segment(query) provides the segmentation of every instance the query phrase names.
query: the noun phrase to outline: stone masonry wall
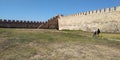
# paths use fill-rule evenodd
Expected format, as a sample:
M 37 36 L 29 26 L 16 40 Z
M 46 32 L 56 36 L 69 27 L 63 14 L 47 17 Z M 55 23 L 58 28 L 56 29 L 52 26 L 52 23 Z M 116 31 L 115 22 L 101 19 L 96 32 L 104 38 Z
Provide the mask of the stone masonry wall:
M 12 20 L 0 19 L 0 28 L 36 28 L 40 25 L 45 23 L 44 22 L 40 22 L 32 21 L 28 21 L 16 20 Z
M 59 29 L 60 30 L 80 30 L 87 31 L 91 32 L 99 28 L 102 32 L 120 32 L 120 6 L 116 7 L 108 8 L 105 9 L 97 10 L 86 12 L 75 14 L 67 16 L 63 16 L 62 18 L 62 16 L 58 19 Z
M 0 19 L 0 28 L 33 28 L 31 29 L 35 28 L 36 30 L 36 28 L 41 29 L 58 29 L 58 21 L 59 15 L 53 17 L 47 21 L 43 22 L 30 21 L 16 20 L 12 20 Z
M 44 26 L 41 26 L 42 28 L 47 29 L 58 29 L 58 21 L 59 15 L 55 16 L 51 18 L 47 21 L 45 21 L 47 22 L 42 25 Z M 40 27 L 39 26 L 39 28 L 40 28 Z

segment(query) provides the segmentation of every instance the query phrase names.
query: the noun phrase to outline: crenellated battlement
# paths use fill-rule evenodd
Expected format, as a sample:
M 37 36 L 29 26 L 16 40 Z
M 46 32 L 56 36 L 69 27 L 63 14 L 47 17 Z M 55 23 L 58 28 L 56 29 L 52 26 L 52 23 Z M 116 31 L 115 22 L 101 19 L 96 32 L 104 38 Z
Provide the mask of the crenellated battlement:
M 80 30 L 92 32 L 97 29 L 99 28 L 101 31 L 102 32 L 117 32 L 115 33 L 120 32 L 120 6 L 117 7 L 114 7 L 101 9 L 97 10 L 88 11 L 74 14 L 62 17 L 58 20 L 59 22 L 58 21 L 59 25 L 59 30 Z
M 67 15 L 70 16 L 80 16 L 85 15 L 96 14 L 105 13 L 117 11 L 120 11 L 120 6 L 116 6 L 118 7 L 114 7 L 102 9 L 89 11 L 78 13 L 70 15 Z M 67 17 L 67 16 L 66 16 L 66 17 Z
M 116 11 L 120 11 L 120 6 L 118 6 L 117 8 L 116 6 Z
M 18 20 L 10 20 L 4 19 L 0 19 L 0 28 L 35 28 L 48 29 L 58 29 L 58 18 L 61 18 L 59 17 L 64 15 L 58 15 L 53 17 L 49 19 L 47 20 L 49 21 L 43 21 L 45 22 L 39 21 L 32 21 Z
M 39 25 L 44 24 L 46 23 L 44 22 L 34 21 L 30 21 L 16 20 L 10 20 L 4 19 L 0 19 L 0 27 L 3 28 L 37 28 Z
M 41 22 L 37 21 L 29 21 L 17 20 L 10 20 L 4 19 L 0 19 L 0 22 L 4 22 L 11 23 L 45 23 L 43 22 L 39 21 Z
M 91 31 L 98 27 L 102 29 L 104 33 L 105 32 L 111 30 L 110 32 L 120 32 L 120 19 L 119 21 L 120 17 L 120 6 L 116 6 L 118 7 L 107 8 L 96 10 L 88 11 L 74 14 L 66 16 L 60 15 L 54 16 L 47 21 L 41 22 L 43 21 L 33 21 L 17 20 L 12 20 L 4 19 L 0 19 L 0 28 L 33 28 L 48 29 L 57 29 L 61 30 L 63 29 L 78 30 Z M 111 21 L 115 21 L 116 22 L 111 22 Z M 109 27 L 111 28 L 108 28 Z

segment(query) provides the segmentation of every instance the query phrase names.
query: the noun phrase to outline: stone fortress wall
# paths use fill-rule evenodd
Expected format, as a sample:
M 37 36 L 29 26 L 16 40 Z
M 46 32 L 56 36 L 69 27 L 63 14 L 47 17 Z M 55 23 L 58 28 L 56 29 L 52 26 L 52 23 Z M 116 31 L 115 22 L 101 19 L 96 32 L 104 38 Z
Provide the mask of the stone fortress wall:
M 32 21 L 28 21 L 16 20 L 10 20 L 4 19 L 0 19 L 0 28 L 37 28 L 40 24 L 44 24 L 44 22 L 40 22 Z
M 44 22 L 38 21 L 30 21 L 16 20 L 10 20 L 4 19 L 0 19 L 0 28 L 25 28 L 34 29 L 38 28 L 39 29 L 58 29 L 58 20 L 59 16 L 55 16 L 49 19 L 49 20 Z
M 42 29 L 51 29 L 66 30 L 80 30 L 92 32 L 97 29 L 99 28 L 102 32 L 119 32 L 120 34 L 120 6 L 116 7 L 108 8 L 104 9 L 91 11 L 79 13 L 66 16 L 60 15 L 55 16 L 49 19 L 47 20 L 49 21 L 44 22 L 28 21 L 16 20 L 12 20 L 0 19 L 0 28 L 30 28 L 34 29 L 32 28 L 37 29 L 35 28 Z
M 66 16 L 60 16 L 60 18 L 58 20 L 59 30 L 80 30 L 87 31 L 91 32 L 99 28 L 102 32 L 120 32 L 120 6 L 116 7 L 108 8 L 104 9 L 91 11 L 75 14 Z
M 59 15 L 53 17 L 49 19 L 48 20 L 48 21 L 44 22 L 46 23 L 42 25 L 44 26 L 41 25 L 37 28 L 40 28 L 40 26 L 45 29 L 58 29 L 58 21 Z

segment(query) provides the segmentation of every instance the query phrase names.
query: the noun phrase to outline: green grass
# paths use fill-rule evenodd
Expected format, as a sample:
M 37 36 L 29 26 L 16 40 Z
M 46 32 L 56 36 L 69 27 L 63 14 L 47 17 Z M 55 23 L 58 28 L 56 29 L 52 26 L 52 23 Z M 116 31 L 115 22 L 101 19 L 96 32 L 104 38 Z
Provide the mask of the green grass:
M 63 44 L 61 43 L 70 44 L 86 44 L 99 45 L 103 45 L 116 48 L 116 49 L 120 49 L 120 34 L 103 33 L 101 33 L 100 37 L 92 37 L 92 33 L 88 32 L 78 31 L 80 30 L 76 31 L 71 30 L 73 31 L 67 30 L 60 31 L 49 29 L 51 30 L 44 30 L 34 29 L 36 30 L 32 29 L 10 29 L 0 28 L 0 58 L 3 60 L 26 60 L 30 59 L 30 57 L 35 55 L 37 54 L 41 51 L 42 51 L 43 52 L 41 52 L 43 55 L 47 53 L 49 53 L 49 51 L 53 51 L 53 49 L 49 47 L 49 45 L 54 44 Z M 42 50 L 46 50 L 44 51 L 43 51 Z M 31 46 L 32 45 L 34 46 Z
M 53 42 L 77 42 L 86 43 L 101 44 L 106 44 L 110 45 L 108 44 L 118 45 L 120 42 L 116 41 L 117 40 L 115 39 L 120 40 L 120 34 L 116 34 L 102 33 L 100 36 L 102 37 L 92 37 L 92 33 L 85 32 L 81 31 L 75 31 L 71 30 L 73 31 L 67 30 L 55 32 L 57 31 L 55 30 L 54 29 L 52 33 L 51 31 L 53 30 L 48 30 L 44 31 L 38 30 L 35 31 L 31 30 L 26 30 L 28 29 L 24 30 L 10 29 L 6 29 L 2 28 L 4 29 L 0 29 L 0 37 L 5 39 L 5 40 L 4 42 L 9 45 L 12 44 L 17 44 L 15 43 L 19 44 L 30 43 L 28 42 L 36 41 L 40 42 L 43 41 L 52 43 Z M 109 39 L 113 39 L 114 40 L 109 40 Z

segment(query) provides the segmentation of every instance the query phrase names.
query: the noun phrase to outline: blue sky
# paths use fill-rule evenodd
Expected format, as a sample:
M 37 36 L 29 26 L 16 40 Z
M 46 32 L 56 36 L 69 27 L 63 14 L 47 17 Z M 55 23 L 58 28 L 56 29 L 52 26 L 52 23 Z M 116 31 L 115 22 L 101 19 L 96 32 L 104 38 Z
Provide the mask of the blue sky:
M 116 6 L 120 6 L 120 0 L 0 0 L 0 19 L 8 19 L 15 20 L 13 19 L 18 20 L 28 20 L 32 21 L 30 20 L 37 21 L 46 21 L 50 18 L 56 15 L 61 14 L 66 15 L 82 12 L 92 10 L 96 10 L 100 9 L 105 8 Z

